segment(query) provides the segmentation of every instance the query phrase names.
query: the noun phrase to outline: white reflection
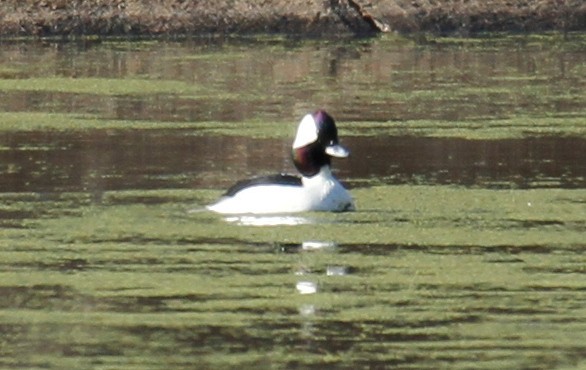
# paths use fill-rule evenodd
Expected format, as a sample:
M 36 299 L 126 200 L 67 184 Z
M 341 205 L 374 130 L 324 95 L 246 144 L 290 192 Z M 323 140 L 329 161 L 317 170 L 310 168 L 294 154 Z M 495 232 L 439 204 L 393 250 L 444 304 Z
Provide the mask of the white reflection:
M 312 341 L 315 337 L 315 331 L 314 322 L 317 311 L 315 305 L 311 304 L 303 304 L 298 308 L 299 314 L 302 318 L 301 323 L 301 336 L 309 340 L 308 345 L 312 347 Z
M 326 271 L 326 275 L 329 276 L 344 276 L 348 274 L 350 269 L 346 266 L 327 266 Z
M 306 266 L 300 266 L 298 270 L 296 272 L 295 270 L 295 275 L 300 276 L 306 275 L 311 273 L 311 269 L 310 271 Z
M 224 218 L 226 221 L 232 223 L 245 226 L 290 226 L 310 224 L 313 223 L 310 219 L 304 217 L 296 216 L 289 216 L 285 215 L 275 216 L 265 216 L 245 215 L 240 216 L 232 216 Z
M 309 251 L 312 250 L 318 250 L 335 248 L 337 245 L 335 242 L 331 241 L 306 241 L 302 243 L 301 248 L 303 250 Z
M 315 305 L 311 304 L 304 304 L 300 306 L 299 306 L 298 310 L 300 315 L 306 317 L 315 315 L 316 311 Z
M 315 282 L 307 281 L 301 281 L 297 282 L 296 287 L 297 291 L 301 294 L 313 294 L 317 293 L 318 288 L 316 283 Z

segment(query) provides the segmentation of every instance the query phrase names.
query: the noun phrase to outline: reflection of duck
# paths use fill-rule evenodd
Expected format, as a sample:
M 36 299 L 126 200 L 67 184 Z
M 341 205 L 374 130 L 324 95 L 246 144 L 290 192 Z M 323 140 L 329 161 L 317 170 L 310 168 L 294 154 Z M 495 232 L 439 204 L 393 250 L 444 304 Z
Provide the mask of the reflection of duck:
M 254 178 L 238 182 L 233 186 L 215 203 L 206 207 L 210 210 L 224 214 L 250 214 L 287 213 L 309 211 L 332 211 L 337 212 L 354 210 L 354 203 L 349 193 L 330 172 L 331 157 L 345 158 L 350 154 L 338 141 L 337 129 L 333 118 L 323 110 L 319 110 L 311 114 L 307 114 L 300 122 L 292 149 L 294 164 L 303 177 L 281 174 Z

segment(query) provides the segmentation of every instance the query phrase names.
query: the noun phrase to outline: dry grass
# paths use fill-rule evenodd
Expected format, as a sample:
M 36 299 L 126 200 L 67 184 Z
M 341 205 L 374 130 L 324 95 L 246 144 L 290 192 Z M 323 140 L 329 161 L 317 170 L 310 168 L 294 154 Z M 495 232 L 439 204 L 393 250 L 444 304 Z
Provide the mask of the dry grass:
M 328 34 L 377 32 L 382 29 L 403 32 L 429 31 L 439 33 L 462 34 L 487 31 L 508 31 L 517 32 L 555 30 L 586 30 L 586 3 L 581 0 L 512 0 L 508 1 L 490 0 L 384 0 L 373 2 L 362 0 L 331 0 L 326 2 L 315 0 L 298 1 L 282 0 L 267 1 L 229 0 L 219 1 L 153 0 L 5 0 L 0 3 L 0 35 L 9 36 L 92 35 L 144 35 L 220 33 L 287 33 L 321 35 Z
M 412 20 L 417 30 L 428 30 L 444 32 L 516 31 L 569 30 L 582 30 L 586 28 L 586 3 L 580 0 L 515 0 L 505 1 L 495 0 L 479 1 L 457 0 L 398 0 L 394 2 L 406 12 L 405 17 Z

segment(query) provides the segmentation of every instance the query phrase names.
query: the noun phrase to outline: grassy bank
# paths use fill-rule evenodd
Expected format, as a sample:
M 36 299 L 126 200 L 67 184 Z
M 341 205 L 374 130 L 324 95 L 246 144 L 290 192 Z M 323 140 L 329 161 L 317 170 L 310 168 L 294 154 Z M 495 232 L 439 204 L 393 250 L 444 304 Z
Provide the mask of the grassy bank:
M 403 32 L 433 32 L 443 34 L 466 34 L 491 31 L 518 32 L 531 32 L 552 30 L 569 31 L 586 29 L 586 4 L 580 0 L 514 0 L 510 1 L 400 0 L 384 0 L 373 2 L 362 0 L 344 0 L 291 2 L 283 0 L 265 1 L 234 0 L 230 1 L 142 0 L 5 0 L 0 3 L 0 36 L 8 37 L 23 36 L 78 36 L 83 35 L 124 36 L 176 35 L 243 33 L 278 33 L 317 36 L 347 34 L 367 34 L 390 31 Z

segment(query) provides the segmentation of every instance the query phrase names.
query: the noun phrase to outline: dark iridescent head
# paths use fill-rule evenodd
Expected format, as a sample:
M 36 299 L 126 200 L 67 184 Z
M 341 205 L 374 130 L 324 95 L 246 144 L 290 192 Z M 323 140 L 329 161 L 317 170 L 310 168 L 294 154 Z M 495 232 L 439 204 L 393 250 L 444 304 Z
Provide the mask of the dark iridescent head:
M 307 114 L 302 120 L 299 125 L 293 147 L 293 158 L 295 166 L 302 175 L 310 177 L 316 175 L 323 166 L 331 164 L 331 157 L 346 158 L 349 154 L 348 150 L 339 144 L 336 125 L 334 120 L 329 114 L 322 110 L 318 110 L 312 114 Z

